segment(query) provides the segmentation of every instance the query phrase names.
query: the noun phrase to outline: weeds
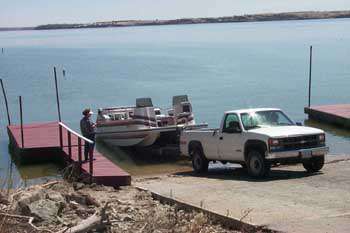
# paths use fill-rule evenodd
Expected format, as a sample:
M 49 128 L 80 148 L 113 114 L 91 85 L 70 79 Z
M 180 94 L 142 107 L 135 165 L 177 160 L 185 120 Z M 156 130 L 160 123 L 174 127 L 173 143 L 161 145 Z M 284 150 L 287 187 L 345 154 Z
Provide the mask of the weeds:
M 201 200 L 200 203 L 200 208 L 202 208 L 203 210 L 204 206 L 204 200 Z

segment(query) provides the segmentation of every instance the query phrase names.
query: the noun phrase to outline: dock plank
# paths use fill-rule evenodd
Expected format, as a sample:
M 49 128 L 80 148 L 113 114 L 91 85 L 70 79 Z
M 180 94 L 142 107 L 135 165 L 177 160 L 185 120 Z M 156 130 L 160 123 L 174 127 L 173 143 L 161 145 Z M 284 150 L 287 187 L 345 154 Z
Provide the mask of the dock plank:
M 323 105 L 317 106 L 305 107 L 304 112 L 308 115 L 310 119 L 313 119 L 318 121 L 332 124 L 347 128 L 350 128 L 350 104 L 336 104 L 334 105 Z
M 320 112 L 324 112 L 330 114 L 345 118 L 350 118 L 350 104 L 339 104 L 335 105 L 328 105 L 316 106 L 312 106 L 311 109 L 316 110 Z
M 53 147 L 57 147 L 59 144 L 58 126 L 58 122 L 51 122 L 47 123 L 36 123 L 24 125 L 24 148 L 28 149 L 46 147 L 44 148 Z M 9 125 L 8 128 L 12 134 L 16 141 L 17 145 L 21 146 L 21 127 L 18 125 Z
M 23 126 L 24 143 L 24 147 L 22 147 L 21 138 L 21 127 L 17 125 L 12 125 L 8 126 L 9 139 L 12 140 L 12 144 L 18 148 L 20 152 L 31 150 L 32 152 L 30 156 L 35 156 L 36 153 L 50 148 L 62 149 L 60 148 L 59 133 L 59 122 L 48 122 L 46 123 L 41 123 L 27 124 Z M 96 183 L 111 186 L 131 185 L 131 176 L 95 149 L 94 153 L 93 168 L 93 179 Z M 78 162 L 78 137 L 71 133 L 71 157 L 69 158 L 68 151 L 68 137 L 67 132 L 63 129 L 63 143 L 62 156 L 70 159 L 71 162 Z M 82 165 L 82 172 L 89 174 L 89 162 L 84 162 Z M 83 151 L 84 149 L 82 144 L 82 159 L 84 159 Z

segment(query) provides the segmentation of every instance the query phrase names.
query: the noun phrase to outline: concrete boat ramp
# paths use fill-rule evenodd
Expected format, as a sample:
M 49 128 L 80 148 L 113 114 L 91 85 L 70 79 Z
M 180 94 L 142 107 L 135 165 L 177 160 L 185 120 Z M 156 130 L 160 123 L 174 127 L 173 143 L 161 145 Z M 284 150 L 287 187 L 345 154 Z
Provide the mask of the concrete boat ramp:
M 328 156 L 328 161 L 324 168 L 317 174 L 307 174 L 301 165 L 272 168 L 271 177 L 264 180 L 255 180 L 250 178 L 243 169 L 210 169 L 207 175 L 197 176 L 191 172 L 174 174 L 148 179 L 147 178 L 136 180 L 135 185 L 155 193 L 193 206 L 202 207 L 207 210 L 245 222 L 257 226 L 266 225 L 269 229 L 286 232 L 350 232 L 350 156 Z

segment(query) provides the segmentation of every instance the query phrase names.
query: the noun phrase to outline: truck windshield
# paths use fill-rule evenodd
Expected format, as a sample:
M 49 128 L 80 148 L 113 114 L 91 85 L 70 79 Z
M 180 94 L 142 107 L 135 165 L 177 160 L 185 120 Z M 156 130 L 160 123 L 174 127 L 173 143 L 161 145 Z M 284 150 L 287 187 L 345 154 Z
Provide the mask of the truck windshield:
M 294 124 L 283 112 L 276 110 L 270 110 L 268 111 L 262 111 L 247 113 L 242 113 L 241 116 L 242 123 L 246 131 L 247 130 L 257 128 L 265 126 L 279 126 L 294 125 Z

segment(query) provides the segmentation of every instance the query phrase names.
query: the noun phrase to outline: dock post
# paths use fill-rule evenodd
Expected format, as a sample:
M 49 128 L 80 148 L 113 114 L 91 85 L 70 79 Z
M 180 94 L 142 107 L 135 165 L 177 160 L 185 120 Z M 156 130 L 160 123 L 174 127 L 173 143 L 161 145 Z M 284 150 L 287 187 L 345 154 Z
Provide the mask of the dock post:
M 59 136 L 60 148 L 63 149 L 63 137 L 62 126 L 63 125 L 59 124 Z
M 79 173 L 81 173 L 82 167 L 81 169 L 82 163 L 82 146 L 81 139 L 82 138 L 78 137 L 78 153 L 79 169 Z
M 7 97 L 4 86 L 3 81 L 1 78 L 0 81 L 1 85 L 4 98 L 6 110 L 7 111 L 8 125 L 11 125 L 11 121 L 9 111 Z
M 308 101 L 308 107 L 312 106 L 311 105 L 311 87 L 312 81 L 311 83 L 312 79 L 312 56 L 313 48 L 314 47 L 310 46 L 310 56 L 309 71 L 309 86 Z
M 72 159 L 72 152 L 71 137 L 71 132 L 69 131 L 67 131 L 68 141 L 68 154 L 70 159 Z
M 61 113 L 60 109 L 59 94 L 58 89 L 57 78 L 56 67 L 54 67 L 54 77 L 55 81 L 56 97 L 57 106 L 58 114 L 59 122 L 61 122 Z
M 90 179 L 90 183 L 92 183 L 93 175 L 93 149 L 90 149 L 89 154 L 89 167 Z
M 22 148 L 24 148 L 24 139 L 23 124 L 23 118 L 22 103 L 22 98 L 23 97 L 19 96 L 19 100 L 20 112 L 20 119 L 21 135 L 21 140 Z

